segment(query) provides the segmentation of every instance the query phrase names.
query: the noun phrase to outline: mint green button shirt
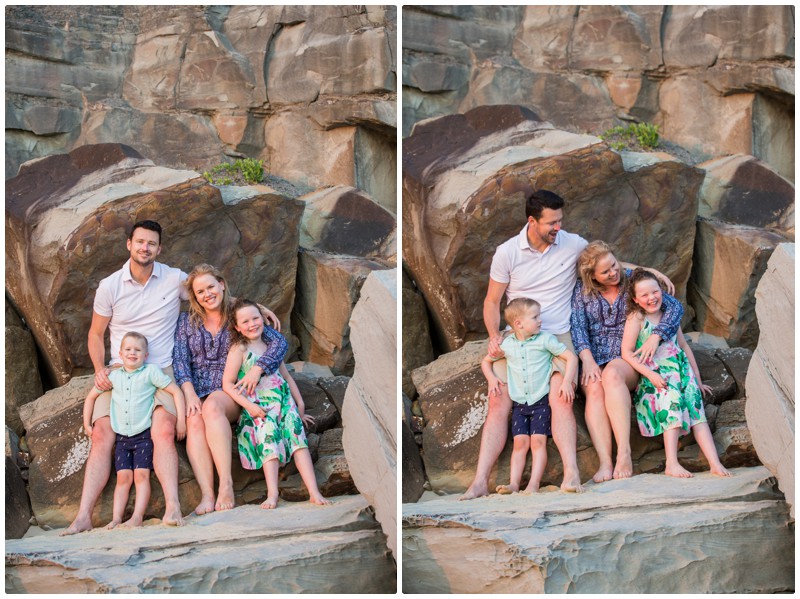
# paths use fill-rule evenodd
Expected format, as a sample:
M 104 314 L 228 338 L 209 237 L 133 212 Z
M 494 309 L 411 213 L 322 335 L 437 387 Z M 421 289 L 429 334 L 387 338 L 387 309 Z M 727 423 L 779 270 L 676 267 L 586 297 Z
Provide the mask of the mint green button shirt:
M 108 375 L 113 385 L 111 400 L 110 416 L 112 430 L 116 433 L 128 436 L 132 436 L 142 432 L 151 426 L 151 418 L 154 407 L 154 395 L 156 390 L 168 386 L 171 382 L 170 377 L 154 364 L 146 364 L 132 372 L 126 371 L 124 367 L 112 370 Z
M 507 360 L 508 388 L 510 398 L 517 403 L 527 405 L 534 405 L 549 392 L 549 387 L 552 358 L 563 353 L 567 349 L 566 345 L 558 341 L 556 337 L 549 333 L 541 332 L 523 341 L 519 341 L 513 333 L 504 339 L 501 346 Z

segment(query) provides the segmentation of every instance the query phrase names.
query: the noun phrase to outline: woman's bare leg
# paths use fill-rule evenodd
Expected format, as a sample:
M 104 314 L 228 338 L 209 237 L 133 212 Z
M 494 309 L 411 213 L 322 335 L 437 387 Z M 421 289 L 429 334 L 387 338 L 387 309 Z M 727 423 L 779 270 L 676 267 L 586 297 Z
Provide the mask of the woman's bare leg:
M 631 419 L 631 397 L 630 390 L 636 387 L 640 375 L 626 362 L 619 358 L 608 363 L 603 370 L 602 377 L 606 409 L 617 445 L 617 456 L 613 476 L 616 479 L 631 477 L 633 471 L 630 441 Z
M 206 440 L 219 476 L 219 490 L 215 507 L 217 511 L 233 509 L 235 502 L 231 472 L 231 446 L 232 440 L 231 423 L 237 419 L 241 411 L 241 407 L 222 391 L 218 390 L 210 394 L 205 401 L 202 408 L 202 413 L 206 434 Z
M 214 462 L 206 440 L 206 432 L 202 414 L 193 414 L 187 418 L 187 430 L 186 447 L 189 460 L 197 482 L 201 491 L 201 500 L 194 510 L 196 514 L 201 515 L 214 511 L 215 503 L 215 496 L 213 483 L 214 469 Z
M 611 480 L 613 473 L 612 448 L 612 429 L 606 409 L 602 382 L 598 380 L 582 386 L 586 401 L 585 416 L 588 430 L 595 450 L 599 460 L 599 468 L 593 477 L 594 481 L 598 483 Z

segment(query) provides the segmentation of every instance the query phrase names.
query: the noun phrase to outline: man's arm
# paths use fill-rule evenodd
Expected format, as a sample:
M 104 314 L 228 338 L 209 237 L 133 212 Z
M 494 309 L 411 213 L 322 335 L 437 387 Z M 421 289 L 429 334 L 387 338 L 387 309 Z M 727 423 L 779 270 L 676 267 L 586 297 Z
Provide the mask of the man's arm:
M 486 296 L 484 302 L 483 312 L 484 322 L 490 341 L 490 354 L 492 341 L 500 337 L 500 305 L 508 284 L 496 281 L 490 277 Z M 499 349 L 499 341 L 496 342 L 498 346 L 495 350 L 495 354 Z
M 107 375 L 104 361 L 105 357 L 104 334 L 112 317 L 105 317 L 93 311 L 92 321 L 90 327 L 88 335 L 88 347 L 89 355 L 95 370 L 95 386 L 102 391 L 106 391 L 111 389 L 112 385 Z

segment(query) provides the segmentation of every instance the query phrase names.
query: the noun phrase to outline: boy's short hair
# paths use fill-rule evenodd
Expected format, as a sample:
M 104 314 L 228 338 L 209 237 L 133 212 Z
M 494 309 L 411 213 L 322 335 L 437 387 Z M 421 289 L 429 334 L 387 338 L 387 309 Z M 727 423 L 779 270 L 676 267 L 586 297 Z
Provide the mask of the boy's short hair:
M 513 326 L 513 322 L 517 319 L 522 317 L 528 310 L 535 308 L 541 309 L 540 303 L 537 301 L 530 298 L 523 297 L 511 300 L 507 305 L 504 312 L 504 317 L 507 324 Z
M 130 331 L 125 333 L 122 338 L 120 342 L 120 348 L 124 342 L 126 338 L 131 338 L 139 340 L 143 342 L 145 350 L 147 350 L 149 346 L 147 339 L 143 334 L 134 331 Z

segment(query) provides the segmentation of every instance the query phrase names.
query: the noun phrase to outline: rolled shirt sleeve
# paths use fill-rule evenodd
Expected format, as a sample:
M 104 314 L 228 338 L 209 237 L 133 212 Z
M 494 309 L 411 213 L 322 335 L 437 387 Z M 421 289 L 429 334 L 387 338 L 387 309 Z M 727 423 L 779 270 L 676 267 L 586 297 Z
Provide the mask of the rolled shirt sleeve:
M 684 309 L 682 303 L 667 293 L 662 293 L 662 304 L 663 314 L 659 324 L 655 327 L 653 332 L 657 334 L 664 340 L 670 340 L 676 335 L 684 313 Z
M 176 384 L 180 387 L 186 382 L 193 382 L 188 332 L 189 322 L 188 313 L 184 312 L 180 314 L 175 332 L 175 337 L 173 351 L 173 368 Z
M 570 319 L 571 335 L 576 354 L 586 349 L 591 349 L 587 317 L 583 297 L 583 286 L 581 281 L 579 280 L 574 287 L 571 305 L 571 314 Z
M 268 375 L 272 374 L 278 370 L 286 355 L 288 348 L 288 344 L 285 338 L 277 331 L 271 327 L 265 325 L 262 335 L 262 340 L 267 344 L 267 350 L 255 363 Z

